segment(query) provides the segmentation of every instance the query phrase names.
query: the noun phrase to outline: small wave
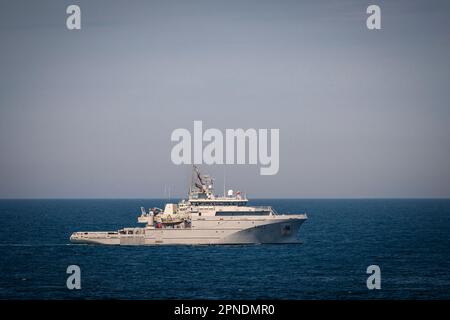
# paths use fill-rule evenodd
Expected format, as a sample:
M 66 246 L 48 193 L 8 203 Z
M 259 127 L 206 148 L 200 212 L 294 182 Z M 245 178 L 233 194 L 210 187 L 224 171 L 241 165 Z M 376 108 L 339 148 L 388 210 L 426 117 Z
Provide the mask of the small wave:
M 74 245 L 72 244 L 63 243 L 51 244 L 17 244 L 11 243 L 13 244 L 0 244 L 0 247 L 48 247 L 61 246 Z

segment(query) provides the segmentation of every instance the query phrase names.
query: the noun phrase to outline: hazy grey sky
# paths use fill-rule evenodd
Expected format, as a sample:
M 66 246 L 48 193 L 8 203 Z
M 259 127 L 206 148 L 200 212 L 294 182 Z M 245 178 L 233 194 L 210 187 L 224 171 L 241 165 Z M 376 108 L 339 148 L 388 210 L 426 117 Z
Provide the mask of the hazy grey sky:
M 444 1 L 180 1 L 34 1 L 0 0 L 0 197 L 160 197 L 164 195 L 164 185 L 170 185 L 174 196 L 185 195 L 190 166 L 175 166 L 170 159 L 170 133 L 177 128 L 193 128 L 193 120 L 202 120 L 206 128 L 280 128 L 280 172 L 274 176 L 259 176 L 259 165 L 226 166 L 227 185 L 247 192 L 252 197 L 450 197 L 450 1 Z M 380 4 L 382 15 L 382 30 L 372 32 L 366 28 L 366 9 L 369 4 Z M 65 9 L 70 4 L 79 4 L 82 12 L 82 30 L 67 31 Z M 217 175 L 217 189 L 221 190 L 224 166 L 202 167 Z

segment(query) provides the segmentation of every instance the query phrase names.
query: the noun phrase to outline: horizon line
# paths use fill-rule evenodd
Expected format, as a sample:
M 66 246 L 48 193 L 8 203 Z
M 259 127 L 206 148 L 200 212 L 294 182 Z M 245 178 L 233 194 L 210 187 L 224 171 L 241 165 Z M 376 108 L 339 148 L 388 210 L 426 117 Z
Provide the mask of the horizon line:
M 450 197 L 255 197 L 248 201 L 250 202 L 252 200 L 450 200 Z M 185 197 L 170 197 L 172 198 L 163 197 L 159 198 L 159 197 L 148 198 L 144 197 L 53 197 L 45 197 L 1 198 L 0 196 L 0 201 L 5 200 L 169 200 L 167 201 L 174 200 L 172 201 L 186 199 Z

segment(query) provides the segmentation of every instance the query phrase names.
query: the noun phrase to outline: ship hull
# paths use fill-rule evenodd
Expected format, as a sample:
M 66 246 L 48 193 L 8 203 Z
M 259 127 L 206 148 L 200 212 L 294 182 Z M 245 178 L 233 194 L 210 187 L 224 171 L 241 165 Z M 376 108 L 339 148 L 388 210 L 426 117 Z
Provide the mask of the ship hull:
M 134 234 L 122 234 L 115 232 L 78 232 L 73 234 L 70 238 L 71 242 L 76 243 L 106 245 L 213 245 L 240 244 L 255 244 L 272 243 L 276 244 L 287 243 L 299 243 L 298 236 L 300 227 L 306 219 L 306 215 L 285 215 L 265 217 L 258 216 L 252 217 L 206 217 L 193 220 L 193 228 L 136 228 L 137 232 Z

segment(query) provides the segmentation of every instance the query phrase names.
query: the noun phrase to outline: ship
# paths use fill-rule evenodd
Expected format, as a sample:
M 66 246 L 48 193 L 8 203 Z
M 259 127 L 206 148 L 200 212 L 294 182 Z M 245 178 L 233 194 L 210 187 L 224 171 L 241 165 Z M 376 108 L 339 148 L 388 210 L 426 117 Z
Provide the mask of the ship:
M 167 203 L 164 208 L 151 208 L 147 210 L 141 207 L 141 214 L 138 218 L 138 223 L 145 225 L 141 227 L 129 227 L 114 231 L 84 231 L 74 232 L 70 237 L 70 242 L 81 244 L 116 245 L 218 245 L 245 244 L 275 244 L 300 243 L 298 236 L 300 227 L 307 219 L 307 212 L 295 214 L 278 214 L 271 206 L 250 206 L 246 195 L 238 191 L 229 190 L 220 196 L 214 194 L 214 181 L 211 176 L 202 174 L 197 166 L 193 166 L 190 186 L 187 199 L 182 200 L 177 203 Z

